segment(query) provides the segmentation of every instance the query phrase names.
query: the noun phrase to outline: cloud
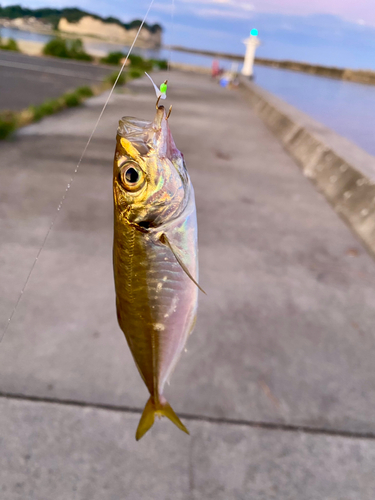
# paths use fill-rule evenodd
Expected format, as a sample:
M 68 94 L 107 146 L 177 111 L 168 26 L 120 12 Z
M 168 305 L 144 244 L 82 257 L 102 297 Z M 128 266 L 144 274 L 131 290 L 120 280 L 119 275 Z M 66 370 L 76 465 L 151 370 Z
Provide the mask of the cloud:
M 244 19 L 248 18 L 249 19 L 254 16 L 248 12 L 244 13 L 244 12 L 229 10 L 224 10 L 212 8 L 207 8 L 205 9 L 199 9 L 195 12 L 198 16 L 210 18 L 216 17 L 240 19 Z
M 249 19 L 252 17 L 252 13 L 255 9 L 254 5 L 247 0 L 182 0 L 186 6 L 190 4 L 191 13 L 197 16 L 209 19 L 221 18 L 242 19 Z
M 224 0 L 223 4 L 224 3 L 231 6 L 242 9 L 246 11 L 251 11 L 255 10 L 255 6 L 252 4 L 247 1 L 249 0 Z M 215 0 L 219 3 L 221 3 L 221 0 Z
M 170 3 L 166 4 L 160 3 L 154 3 L 153 8 L 153 10 L 165 13 L 170 14 L 176 9 L 173 9 L 173 5 Z
M 225 7 L 232 7 L 241 9 L 247 11 L 251 11 L 255 9 L 254 5 L 247 0 L 181 0 L 185 3 L 188 4 L 211 5 L 221 5 Z

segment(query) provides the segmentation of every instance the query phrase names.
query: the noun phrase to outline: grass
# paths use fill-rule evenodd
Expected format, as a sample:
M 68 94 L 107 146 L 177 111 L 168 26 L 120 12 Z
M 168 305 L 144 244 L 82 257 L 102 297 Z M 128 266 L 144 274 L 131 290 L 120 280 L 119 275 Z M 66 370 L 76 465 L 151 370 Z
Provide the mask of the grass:
M 118 75 L 118 71 L 116 71 L 107 76 L 106 78 L 106 82 L 107 82 L 113 86 L 116 80 Z M 119 85 L 124 85 L 126 82 L 126 75 L 128 74 L 121 73 L 117 83 Z
M 1 37 L 0 38 L 0 49 L 4 50 L 15 51 L 19 52 L 20 50 L 17 43 L 14 39 L 10 38 L 6 41 L 8 42 L 3 43 Z
M 17 123 L 15 115 L 15 113 L 9 112 L 3 112 L 1 113 L 0 114 L 0 139 L 4 139 L 6 138 L 14 132 L 17 127 Z
M 147 71 L 151 71 L 153 68 L 153 64 L 151 60 L 147 60 L 145 59 L 141 56 L 133 54 L 131 54 L 130 56 L 129 54 L 130 67 L 136 68 L 140 70 Z
M 122 59 L 127 56 L 123 53 L 118 51 L 116 52 L 110 52 L 107 56 L 100 59 L 100 62 L 104 64 L 119 65 Z
M 63 58 L 80 60 L 89 61 L 93 61 L 93 57 L 85 52 L 82 41 L 81 39 L 65 39 L 57 37 L 48 42 L 43 49 L 43 54 L 46 55 Z
M 76 89 L 77 96 L 78 95 L 82 98 L 88 98 L 93 96 L 94 94 L 93 89 L 89 86 L 83 86 Z
M 152 62 L 154 66 L 155 69 L 155 67 L 161 70 L 167 70 L 168 68 L 168 62 L 165 60 L 157 60 L 151 59 Z
M 166 60 L 145 59 L 141 56 L 132 54 L 129 57 L 130 65 L 130 69 L 135 69 L 136 68 L 142 72 L 147 71 L 151 71 L 156 68 L 156 69 L 165 70 L 168 68 L 168 64 Z M 115 52 L 110 52 L 107 56 L 100 59 L 100 62 L 105 64 L 120 65 L 121 61 L 127 56 L 122 52 L 117 51 Z
M 39 105 L 34 106 L 30 106 L 29 110 L 31 114 L 32 121 L 39 121 L 45 116 L 51 115 L 59 111 L 63 108 L 63 104 L 61 100 L 57 99 L 48 99 L 43 103 Z
M 138 68 L 130 68 L 128 72 L 130 78 L 134 79 L 139 78 L 144 75 L 144 71 L 142 69 Z
M 130 65 L 126 72 L 122 73 L 117 83 L 121 85 L 125 84 L 128 79 L 134 79 L 142 77 L 146 71 L 152 71 L 155 67 L 161 69 L 168 69 L 168 62 L 164 60 L 155 60 L 153 59 L 147 60 L 138 55 L 130 55 L 129 57 Z M 112 52 L 100 60 L 104 63 L 118 65 L 125 56 L 122 52 Z M 119 71 L 115 71 L 106 78 L 106 81 L 112 85 L 115 83 Z
M 67 93 L 62 96 L 64 97 L 62 97 L 67 108 L 68 107 L 74 107 L 78 106 L 81 102 L 81 98 L 80 97 L 76 92 L 71 92 L 73 93 Z

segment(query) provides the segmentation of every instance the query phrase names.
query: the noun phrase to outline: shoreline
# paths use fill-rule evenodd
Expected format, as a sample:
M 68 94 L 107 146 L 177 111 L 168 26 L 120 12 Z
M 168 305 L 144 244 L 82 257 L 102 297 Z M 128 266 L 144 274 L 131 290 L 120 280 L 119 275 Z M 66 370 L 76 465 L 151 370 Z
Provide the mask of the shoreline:
M 60 30 L 43 30 L 36 28 L 27 28 L 20 26 L 7 26 L 0 23 L 0 28 L 15 30 L 24 33 L 29 33 L 37 35 L 46 36 L 51 37 L 49 38 L 60 37 L 70 39 L 80 38 L 84 41 L 95 43 L 102 42 L 106 44 L 128 46 L 123 40 L 109 39 L 98 35 L 74 33 Z M 160 46 L 152 44 L 146 44 L 143 40 L 138 38 L 135 47 L 147 50 L 156 50 L 162 48 L 162 43 Z M 33 40 L 29 40 L 20 38 L 15 38 L 18 44 L 20 41 L 38 43 L 43 45 L 47 42 Z M 130 37 L 128 45 L 130 46 L 133 39 Z M 4 37 L 4 39 L 12 38 L 14 37 Z

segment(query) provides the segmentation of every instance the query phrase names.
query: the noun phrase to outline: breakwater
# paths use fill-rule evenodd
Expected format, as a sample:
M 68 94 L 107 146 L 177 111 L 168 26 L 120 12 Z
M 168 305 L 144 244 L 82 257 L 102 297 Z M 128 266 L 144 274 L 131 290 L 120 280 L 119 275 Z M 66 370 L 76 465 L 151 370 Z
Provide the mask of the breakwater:
M 300 166 L 305 176 L 309 178 L 325 196 L 335 210 L 364 242 L 375 257 L 375 158 L 367 153 L 357 146 L 295 108 L 244 78 L 241 81 L 241 88 L 255 111 L 282 143 L 284 147 Z
M 211 57 L 219 59 L 226 59 L 236 61 L 243 61 L 244 55 L 226 53 L 224 52 L 213 51 L 200 49 L 186 48 L 187 47 L 177 46 L 172 45 L 170 46 L 164 46 L 165 49 L 170 50 L 205 56 Z
M 365 70 L 355 70 L 343 68 L 331 67 L 287 60 L 276 60 L 260 58 L 255 59 L 256 64 L 295 71 L 302 72 L 318 76 L 322 76 L 360 83 L 375 85 L 375 71 Z

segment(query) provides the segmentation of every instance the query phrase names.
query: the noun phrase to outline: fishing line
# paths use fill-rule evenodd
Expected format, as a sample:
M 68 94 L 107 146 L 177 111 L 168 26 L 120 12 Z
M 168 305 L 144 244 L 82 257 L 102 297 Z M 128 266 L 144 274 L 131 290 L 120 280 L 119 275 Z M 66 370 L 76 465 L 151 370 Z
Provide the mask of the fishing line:
M 72 176 L 67 185 L 64 193 L 58 206 L 55 214 L 48 229 L 41 246 L 38 251 L 33 263 L 27 276 L 23 286 L 12 311 L 7 321 L 0 339 L 0 343 L 1 343 L 7 331 L 24 293 L 38 260 L 50 234 L 73 182 L 91 141 L 96 131 L 100 121 L 109 102 L 120 77 L 124 69 L 129 57 L 138 37 L 155 0 L 151 0 L 148 8 L 131 46 L 124 61 L 102 109 L 85 146 L 75 169 Z
M 174 23 L 175 5 L 175 0 L 172 0 L 171 22 L 172 27 L 171 36 L 171 40 L 175 39 L 174 38 L 174 29 L 175 25 Z M 168 73 L 170 73 L 170 67 L 172 51 L 172 44 L 170 43 L 169 51 L 168 66 L 167 71 L 168 69 Z

